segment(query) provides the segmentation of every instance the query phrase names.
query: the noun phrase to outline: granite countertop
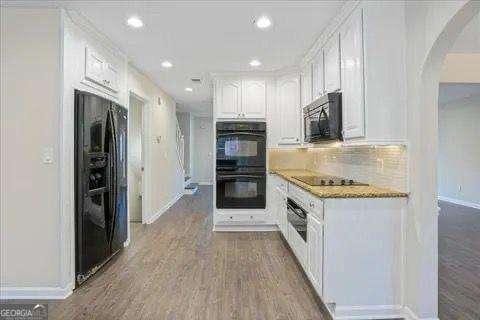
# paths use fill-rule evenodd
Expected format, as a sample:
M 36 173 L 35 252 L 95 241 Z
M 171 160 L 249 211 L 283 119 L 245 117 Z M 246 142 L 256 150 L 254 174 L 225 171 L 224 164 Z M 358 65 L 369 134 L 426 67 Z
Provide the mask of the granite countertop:
M 322 174 L 306 170 L 284 169 L 271 169 L 269 172 L 280 176 L 292 183 L 302 188 L 316 196 L 322 198 L 389 198 L 408 197 L 407 193 L 397 191 L 385 188 L 377 187 L 372 185 L 366 186 L 311 186 L 292 177 L 295 176 L 307 176 L 324 175 Z

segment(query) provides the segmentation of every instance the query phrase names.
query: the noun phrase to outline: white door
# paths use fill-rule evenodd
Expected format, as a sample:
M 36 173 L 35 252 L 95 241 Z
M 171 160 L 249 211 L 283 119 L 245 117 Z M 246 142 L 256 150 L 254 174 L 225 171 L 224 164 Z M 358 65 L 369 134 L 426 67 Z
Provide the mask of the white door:
M 341 52 L 342 97 L 343 113 L 342 112 L 343 122 L 343 134 L 345 139 L 365 137 L 365 120 L 364 97 L 363 57 L 362 11 L 361 9 L 354 12 L 349 18 L 343 27 L 340 34 L 342 51 Z
M 323 276 L 323 224 L 311 215 L 308 215 L 307 232 L 307 271 L 309 275 L 313 285 L 320 297 L 322 296 Z
M 325 79 L 325 92 L 332 92 L 340 90 L 341 86 L 340 73 L 340 53 L 339 38 L 338 34 L 334 34 L 327 43 L 324 49 L 324 57 Z
M 300 80 L 298 75 L 293 75 L 280 78 L 277 83 L 277 102 L 279 117 L 279 135 L 280 133 L 278 144 L 300 144 L 301 126 L 301 113 L 300 90 Z
M 324 94 L 324 59 L 323 52 L 321 49 L 320 51 L 315 57 L 312 64 L 312 96 L 313 100 L 317 99 Z
M 241 108 L 241 80 L 222 80 L 217 82 L 218 86 L 218 90 L 217 103 L 216 107 L 217 109 L 217 118 L 237 118 L 240 116 Z
M 266 118 L 266 80 L 247 80 L 242 82 L 242 103 L 241 118 Z

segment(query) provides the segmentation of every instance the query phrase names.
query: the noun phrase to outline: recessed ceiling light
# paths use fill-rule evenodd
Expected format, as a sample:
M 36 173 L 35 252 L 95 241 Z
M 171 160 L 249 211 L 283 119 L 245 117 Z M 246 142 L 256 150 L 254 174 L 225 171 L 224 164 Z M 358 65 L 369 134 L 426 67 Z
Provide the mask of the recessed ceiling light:
M 187 87 L 186 86 L 185 91 L 190 92 L 194 91 L 193 90 L 191 87 Z
M 256 67 L 257 67 L 261 65 L 261 62 L 258 60 L 255 59 L 251 60 L 249 64 L 251 65 L 249 66 Z
M 140 28 L 144 26 L 144 25 L 141 19 L 135 16 L 132 16 L 127 20 L 127 24 L 132 27 L 135 28 Z
M 271 26 L 272 24 L 272 23 L 271 19 L 267 16 L 263 15 L 263 16 L 258 17 L 254 22 L 257 27 L 261 29 L 265 29 Z
M 166 68 L 170 68 L 174 65 L 169 61 L 163 61 L 161 64 L 162 67 Z

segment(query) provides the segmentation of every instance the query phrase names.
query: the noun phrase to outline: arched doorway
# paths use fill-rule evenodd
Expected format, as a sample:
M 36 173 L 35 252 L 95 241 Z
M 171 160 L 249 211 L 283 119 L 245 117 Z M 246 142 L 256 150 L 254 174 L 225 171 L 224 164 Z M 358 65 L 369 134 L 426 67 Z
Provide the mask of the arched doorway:
M 471 1 L 436 2 L 417 2 L 413 4 L 407 2 L 407 87 L 409 158 L 409 184 L 410 192 L 409 207 L 406 222 L 406 242 L 405 281 L 404 286 L 406 311 L 412 319 L 422 318 L 435 319 L 438 313 L 438 234 L 437 193 L 438 113 L 438 92 L 441 68 L 446 55 L 463 29 L 480 10 L 480 1 L 470 0 Z

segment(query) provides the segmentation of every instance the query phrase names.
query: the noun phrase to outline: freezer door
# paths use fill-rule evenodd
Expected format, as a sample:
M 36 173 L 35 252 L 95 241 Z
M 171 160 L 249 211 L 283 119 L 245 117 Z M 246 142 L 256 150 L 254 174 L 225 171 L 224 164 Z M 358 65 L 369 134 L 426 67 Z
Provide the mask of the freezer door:
M 122 248 L 124 243 L 127 239 L 127 229 L 128 225 L 127 208 L 127 196 L 128 192 L 127 187 L 128 183 L 127 172 L 128 165 L 127 160 L 128 114 L 128 110 L 119 105 L 113 104 L 112 109 L 116 135 L 116 197 L 115 214 L 111 247 L 112 253 Z
M 109 153 L 110 137 L 108 119 L 110 102 L 100 97 L 85 92 L 75 91 L 75 204 L 76 252 L 76 276 L 78 281 L 88 276 L 92 269 L 103 262 L 110 254 L 108 235 L 108 217 L 111 206 L 110 182 L 111 178 L 111 158 Z

